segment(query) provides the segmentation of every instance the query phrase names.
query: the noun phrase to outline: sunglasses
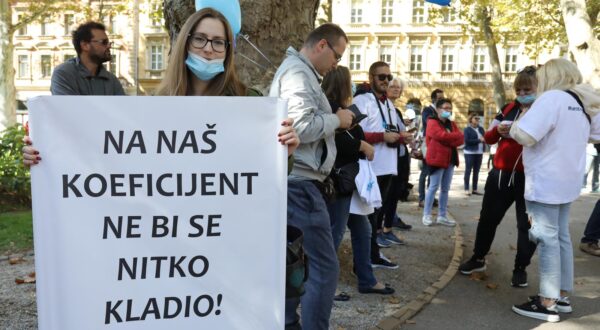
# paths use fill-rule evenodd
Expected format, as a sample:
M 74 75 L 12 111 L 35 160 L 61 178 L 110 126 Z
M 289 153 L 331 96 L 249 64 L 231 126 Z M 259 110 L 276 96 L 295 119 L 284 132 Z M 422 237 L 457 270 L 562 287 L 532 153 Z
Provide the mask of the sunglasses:
M 393 79 L 393 75 L 389 74 L 390 75 L 383 74 L 379 74 L 374 76 L 378 78 L 378 80 L 383 81 L 385 81 L 387 78 L 387 81 L 391 81 Z

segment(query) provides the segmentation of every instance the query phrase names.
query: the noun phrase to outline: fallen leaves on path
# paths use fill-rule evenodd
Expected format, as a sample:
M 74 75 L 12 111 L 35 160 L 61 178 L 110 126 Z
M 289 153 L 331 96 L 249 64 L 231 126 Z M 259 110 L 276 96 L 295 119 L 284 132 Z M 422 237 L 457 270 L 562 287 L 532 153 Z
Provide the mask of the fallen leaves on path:
M 8 261 L 10 265 L 14 265 L 25 262 L 24 258 L 22 257 L 12 257 L 11 259 L 10 257 Z
M 478 281 L 483 281 L 487 280 L 488 276 L 485 272 L 472 272 L 469 277 L 471 280 Z
M 400 300 L 396 297 L 394 296 L 392 296 L 388 298 L 388 303 L 393 304 L 400 304 Z
M 486 286 L 488 289 L 495 290 L 499 287 L 499 285 L 494 283 L 488 283 Z
M 514 245 L 510 244 L 509 245 L 509 249 L 514 251 L 518 250 L 517 249 Z
M 15 279 L 15 283 L 19 285 L 20 284 L 29 284 L 36 283 L 36 274 L 34 271 L 23 278 L 17 278 Z

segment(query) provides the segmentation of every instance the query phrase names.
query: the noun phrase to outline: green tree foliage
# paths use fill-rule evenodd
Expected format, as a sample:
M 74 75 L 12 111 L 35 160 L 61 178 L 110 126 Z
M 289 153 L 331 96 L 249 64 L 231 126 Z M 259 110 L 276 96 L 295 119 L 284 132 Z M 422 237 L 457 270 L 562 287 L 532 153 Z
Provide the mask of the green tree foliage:
M 30 178 L 28 169 L 22 164 L 22 158 L 23 138 L 25 133 L 22 125 L 14 125 L 0 133 L 0 199 L 25 204 L 30 202 Z

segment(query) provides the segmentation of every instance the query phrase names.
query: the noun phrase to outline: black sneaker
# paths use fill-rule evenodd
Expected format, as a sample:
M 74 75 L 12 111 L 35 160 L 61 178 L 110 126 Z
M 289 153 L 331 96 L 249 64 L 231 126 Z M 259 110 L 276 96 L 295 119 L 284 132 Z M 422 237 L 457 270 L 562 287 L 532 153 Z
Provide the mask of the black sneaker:
M 561 297 L 557 300 L 556 304 L 556 308 L 559 313 L 572 313 L 573 310 L 570 301 L 569 297 Z M 540 296 L 538 295 L 534 295 L 536 296 L 532 296 L 528 297 L 528 300 L 531 301 L 540 300 Z
M 407 224 L 403 222 L 403 221 L 398 218 L 398 220 L 397 222 L 393 224 L 393 227 L 397 228 L 402 231 L 409 231 L 412 229 L 412 225 Z
M 517 314 L 533 318 L 550 322 L 560 322 L 560 317 L 557 312 L 556 303 L 552 306 L 547 308 L 541 304 L 540 298 L 536 300 L 530 301 L 520 305 L 513 305 L 512 310 Z
M 486 268 L 485 259 L 478 259 L 472 258 L 467 261 L 459 266 L 459 270 L 462 274 L 466 275 L 470 275 L 474 272 L 482 272 L 486 270 Z
M 392 269 L 396 269 L 400 267 L 398 265 L 394 263 L 381 258 L 380 258 L 374 262 L 372 262 L 372 268 L 377 268 Z
M 523 269 L 516 269 L 512 271 L 514 272 L 513 273 L 511 281 L 511 285 L 514 287 L 526 287 L 528 286 L 527 277 L 527 272 Z

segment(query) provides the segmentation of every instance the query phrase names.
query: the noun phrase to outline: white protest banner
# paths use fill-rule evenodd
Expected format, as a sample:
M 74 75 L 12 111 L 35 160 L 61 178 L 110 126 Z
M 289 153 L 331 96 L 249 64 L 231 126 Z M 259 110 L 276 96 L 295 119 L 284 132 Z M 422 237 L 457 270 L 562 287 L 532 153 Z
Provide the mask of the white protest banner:
M 284 327 L 286 203 L 287 153 L 277 140 L 277 134 L 287 113 L 285 101 L 263 97 L 134 97 L 52 96 L 29 100 L 31 137 L 43 160 L 31 169 L 39 329 L 279 329 Z

